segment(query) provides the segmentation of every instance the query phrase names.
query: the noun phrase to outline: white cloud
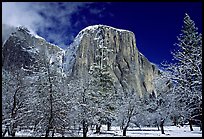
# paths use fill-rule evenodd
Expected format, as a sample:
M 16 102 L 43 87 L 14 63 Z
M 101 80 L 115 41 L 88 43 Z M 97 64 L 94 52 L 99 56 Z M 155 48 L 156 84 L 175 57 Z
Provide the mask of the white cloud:
M 73 38 L 73 28 L 72 24 L 76 23 L 80 25 L 80 21 L 74 21 L 73 23 L 72 16 L 73 15 L 77 13 L 81 11 L 80 10 L 84 8 L 88 8 L 91 14 L 96 14 L 100 13 L 100 9 L 95 8 L 91 10 L 90 6 L 91 2 L 59 2 L 61 3 L 53 2 L 3 2 L 2 5 L 2 23 L 14 26 L 18 26 L 22 25 L 34 32 L 40 32 L 43 34 L 38 34 L 47 39 L 54 40 L 55 44 L 64 46 L 65 44 L 65 39 L 68 39 Z M 51 30 L 55 30 L 55 32 L 48 32 L 49 27 Z M 68 30 L 71 32 L 66 32 Z
M 54 18 L 58 20 L 55 22 L 59 22 L 63 25 L 66 23 L 67 26 L 70 26 L 70 23 L 68 19 L 70 19 L 71 15 L 76 12 L 79 8 L 84 6 L 89 3 L 72 2 L 58 3 L 50 3 L 32 2 L 3 2 L 2 5 L 2 23 L 7 24 L 15 26 L 23 25 L 34 30 L 35 30 L 42 27 L 47 27 L 51 26 L 52 22 L 48 22 L 49 20 L 53 20 L 49 18 L 56 17 Z M 42 13 L 46 13 L 46 17 L 42 15 Z M 64 7 L 64 9 L 60 8 Z
M 38 23 L 43 21 L 43 18 L 33 9 L 32 4 L 27 2 L 28 3 L 18 2 L 3 2 L 2 5 L 2 23 L 14 26 L 18 26 L 23 25 L 35 31 L 36 28 L 35 27 Z

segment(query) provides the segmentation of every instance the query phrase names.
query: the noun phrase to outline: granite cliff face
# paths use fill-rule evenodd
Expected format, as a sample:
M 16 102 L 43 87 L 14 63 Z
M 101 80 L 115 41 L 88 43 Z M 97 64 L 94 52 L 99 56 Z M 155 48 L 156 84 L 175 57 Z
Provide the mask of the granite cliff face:
M 57 46 L 49 43 L 45 41 L 45 39 L 33 34 L 27 29 L 23 27 L 19 27 L 8 36 L 8 39 L 3 42 L 2 47 L 2 65 L 4 69 L 10 70 L 12 69 L 17 70 L 22 67 L 25 69 L 36 70 L 45 65 L 42 65 L 43 63 L 54 64 L 57 70 L 64 73 L 69 77 L 82 77 L 82 75 L 88 75 L 88 72 L 96 57 L 96 48 L 99 47 L 98 38 L 101 37 L 105 46 L 106 46 L 113 51 L 108 54 L 108 61 L 111 66 L 109 69 L 114 80 L 114 85 L 117 90 L 122 90 L 126 92 L 136 92 L 137 95 L 141 97 L 149 97 L 149 94 L 156 93 L 154 89 L 153 83 L 153 79 L 155 75 L 157 75 L 159 71 L 155 65 L 148 61 L 148 59 L 139 52 L 136 46 L 136 41 L 134 33 L 130 31 L 118 29 L 109 26 L 101 25 L 97 25 L 93 26 L 90 26 L 86 28 L 79 32 L 74 41 L 66 50 L 64 50 Z
M 41 66 L 42 68 L 42 64 L 49 63 L 49 65 L 51 60 L 56 66 L 54 67 L 59 67 L 59 71 L 61 69 L 62 71 L 62 61 L 64 54 L 64 50 L 57 46 L 49 43 L 45 41 L 45 39 L 31 33 L 27 28 L 21 27 L 17 27 L 8 37 L 8 39 L 3 43 L 2 48 L 2 67 L 8 70 L 18 70 L 19 68 L 23 68 L 29 70 L 37 70 L 37 72 Z
M 97 37 L 101 35 L 105 46 L 109 48 L 114 51 L 108 55 L 109 63 L 111 67 L 110 71 L 114 80 L 115 87 L 122 89 L 128 93 L 133 91 L 137 93 L 141 97 L 149 96 L 150 93 L 155 93 L 153 83 L 153 77 L 158 74 L 158 70 L 156 66 L 148 61 L 148 59 L 141 54 L 138 50 L 136 46 L 136 41 L 134 33 L 126 30 L 117 29 L 115 28 L 103 25 L 97 25 L 93 26 L 90 26 L 80 31 L 73 43 L 68 48 L 65 53 L 66 60 L 65 65 L 66 69 L 65 71 L 72 76 L 81 76 L 88 73 L 89 70 L 95 59 L 96 49 L 99 45 L 97 42 Z

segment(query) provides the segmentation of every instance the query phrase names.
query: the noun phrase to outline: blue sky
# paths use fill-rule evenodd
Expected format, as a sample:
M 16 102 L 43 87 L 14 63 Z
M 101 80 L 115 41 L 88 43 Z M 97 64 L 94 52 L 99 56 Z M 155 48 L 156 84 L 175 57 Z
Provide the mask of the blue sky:
M 170 51 L 172 51 L 176 48 L 173 44 L 177 42 L 177 37 L 181 32 L 181 28 L 183 24 L 183 20 L 185 13 L 188 13 L 192 20 L 194 20 L 196 25 L 201 33 L 202 28 L 202 2 L 128 2 L 62 2 L 58 3 L 52 2 L 53 3 L 27 2 L 8 2 L 3 2 L 2 7 L 2 22 L 8 24 L 15 26 L 23 25 L 27 27 L 50 42 L 58 45 L 63 48 L 66 48 L 73 40 L 79 31 L 88 26 L 98 24 L 102 24 L 112 26 L 117 28 L 129 30 L 135 33 L 137 47 L 141 53 L 145 55 L 152 63 L 159 64 L 165 60 L 170 62 L 172 58 Z

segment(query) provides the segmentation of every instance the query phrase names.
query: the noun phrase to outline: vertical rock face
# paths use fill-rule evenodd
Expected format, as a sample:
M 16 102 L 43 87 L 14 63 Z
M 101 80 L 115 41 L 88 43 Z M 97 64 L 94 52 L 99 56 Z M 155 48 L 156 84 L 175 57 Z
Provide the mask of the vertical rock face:
M 42 64 L 46 62 L 48 63 L 52 61 L 56 66 L 54 67 L 62 67 L 62 61 L 64 53 L 64 50 L 63 50 L 57 46 L 49 43 L 45 41 L 45 39 L 33 34 L 27 29 L 23 27 L 18 27 L 9 35 L 7 41 L 6 39 L 2 47 L 2 67 L 8 70 L 18 70 L 19 68 L 30 69 L 30 70 L 37 69 L 42 66 Z
M 114 83 L 116 88 L 120 88 L 124 91 L 128 93 L 134 91 L 138 96 L 143 97 L 148 96 L 149 94 L 154 92 L 154 87 L 152 82 L 154 76 L 158 74 L 158 70 L 156 66 L 148 61 L 148 59 L 141 54 L 138 50 L 136 46 L 136 42 L 135 38 L 134 33 L 126 30 L 117 29 L 109 26 L 101 25 L 96 25 L 94 26 L 90 26 L 82 30 L 77 36 L 74 42 L 66 51 L 65 56 L 67 60 L 65 63 L 66 67 L 70 67 L 65 70 L 71 75 L 76 76 L 80 76 L 88 73 L 91 66 L 95 60 L 96 52 L 96 48 L 100 46 L 97 42 L 97 37 L 101 35 L 105 46 L 113 51 L 108 55 L 109 63 L 111 66 L 110 71 L 114 79 Z

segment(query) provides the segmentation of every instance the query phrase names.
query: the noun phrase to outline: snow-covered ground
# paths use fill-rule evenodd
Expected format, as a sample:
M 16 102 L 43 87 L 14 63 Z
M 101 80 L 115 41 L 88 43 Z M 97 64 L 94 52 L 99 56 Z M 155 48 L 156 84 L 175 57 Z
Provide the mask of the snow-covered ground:
M 172 126 L 164 126 L 165 134 L 161 134 L 161 131 L 159 131 L 158 132 L 157 127 L 144 127 L 140 129 L 138 128 L 129 128 L 127 132 L 127 137 L 202 137 L 202 132 L 199 127 L 193 127 L 194 131 L 190 131 L 189 126 L 180 127 Z M 97 134 L 93 133 L 96 131 L 90 129 L 87 135 L 89 137 L 121 137 L 122 135 L 122 129 L 121 131 L 119 127 L 111 127 L 111 131 L 106 131 L 107 126 L 102 126 L 101 130 L 101 134 Z M 32 131 L 28 130 L 27 131 L 23 130 L 25 131 L 20 131 L 16 133 L 16 136 L 21 137 L 31 137 L 32 135 Z M 82 129 L 81 131 L 76 133 L 75 135 L 77 136 L 81 136 L 82 138 Z M 71 135 L 65 134 L 65 138 L 66 137 Z M 60 134 L 56 134 L 56 136 L 61 136 Z M 7 133 L 6 136 L 8 136 Z
M 202 137 L 202 132 L 199 127 L 193 127 L 194 131 L 190 131 L 190 130 L 189 126 L 180 127 L 172 126 L 164 126 L 165 134 L 161 134 L 161 131 L 158 131 L 157 127 L 144 127 L 140 129 L 138 128 L 129 128 L 126 134 L 127 137 Z M 102 137 L 108 136 L 113 137 L 117 137 L 122 136 L 122 129 L 121 131 L 119 127 L 113 127 L 112 126 L 111 131 L 106 131 L 106 127 L 102 127 L 102 134 L 94 134 L 90 132 L 89 131 L 88 136 L 95 137 L 93 136 Z

